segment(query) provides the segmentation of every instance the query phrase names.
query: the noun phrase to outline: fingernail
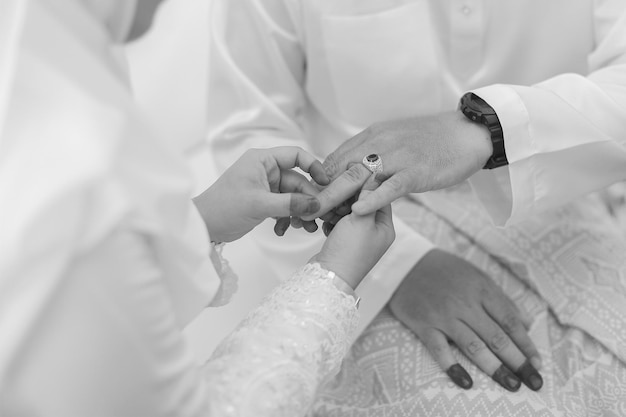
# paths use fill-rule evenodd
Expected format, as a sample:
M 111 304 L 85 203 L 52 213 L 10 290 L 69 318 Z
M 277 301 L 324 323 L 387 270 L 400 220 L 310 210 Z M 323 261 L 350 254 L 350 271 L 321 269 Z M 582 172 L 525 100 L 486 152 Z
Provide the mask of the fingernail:
M 305 211 L 304 215 L 314 214 L 318 212 L 320 208 L 320 203 L 318 199 L 314 197 L 312 197 L 306 200 L 307 205 Z
M 502 364 L 494 373 L 491 378 L 498 383 L 503 387 L 508 390 L 512 392 L 518 391 L 521 385 L 521 381 L 507 368 Z
M 542 362 L 541 358 L 537 356 L 533 356 L 530 360 L 530 362 L 533 367 L 539 371 L 542 367 Z
M 449 367 L 446 372 L 447 374 L 452 380 L 456 385 L 466 390 L 472 388 L 473 382 L 470 376 L 467 372 L 461 365 L 457 363 Z
M 531 363 L 527 360 L 516 372 L 521 379 L 530 389 L 534 391 L 538 391 L 543 385 L 543 380 L 541 376 Z

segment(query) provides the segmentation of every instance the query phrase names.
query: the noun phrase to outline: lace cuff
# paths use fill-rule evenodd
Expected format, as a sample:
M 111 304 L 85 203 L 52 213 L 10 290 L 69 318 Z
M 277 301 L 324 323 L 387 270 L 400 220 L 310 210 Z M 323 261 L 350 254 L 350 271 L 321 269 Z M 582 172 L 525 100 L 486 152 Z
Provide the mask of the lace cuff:
M 212 262 L 221 282 L 220 286 L 209 306 L 214 307 L 222 306 L 228 304 L 238 289 L 238 277 L 231 267 L 228 261 L 223 257 L 222 252 L 225 245 L 224 243 L 216 243 L 212 242 L 212 248 L 210 256 Z
M 350 346 L 351 341 L 358 324 L 358 312 L 355 298 L 338 289 L 334 282 L 336 275 L 321 268 L 319 264 L 308 264 L 272 292 L 218 347 L 205 367 L 211 400 L 212 415 L 229 416 L 296 416 L 305 414 L 311 405 L 318 386 L 327 378 L 334 376 Z

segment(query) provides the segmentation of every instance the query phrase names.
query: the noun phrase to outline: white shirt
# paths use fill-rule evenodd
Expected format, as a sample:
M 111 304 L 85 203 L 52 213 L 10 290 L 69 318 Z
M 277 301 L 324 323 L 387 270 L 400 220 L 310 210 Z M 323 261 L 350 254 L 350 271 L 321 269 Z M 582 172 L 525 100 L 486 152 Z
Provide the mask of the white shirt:
M 626 153 L 620 142 L 626 140 L 626 2 L 619 0 L 531 0 L 520 2 L 489 0 L 244 0 L 240 1 L 216 0 L 212 11 L 209 86 L 209 137 L 217 164 L 222 170 L 248 147 L 263 147 L 287 144 L 303 146 L 322 159 L 345 140 L 377 121 L 454 110 L 464 92 L 474 90 L 496 108 L 503 126 L 510 166 L 472 178 L 473 184 L 497 223 L 516 219 L 625 177 Z M 390 298 L 398 283 L 432 245 L 396 217 L 397 241 L 361 286 L 363 327 Z M 272 261 L 280 262 L 289 256 L 298 260 L 315 250 L 321 240 L 287 234 L 283 240 L 258 237 Z M 575 159 L 574 169 L 564 170 Z M 570 187 L 562 186 L 565 176 Z

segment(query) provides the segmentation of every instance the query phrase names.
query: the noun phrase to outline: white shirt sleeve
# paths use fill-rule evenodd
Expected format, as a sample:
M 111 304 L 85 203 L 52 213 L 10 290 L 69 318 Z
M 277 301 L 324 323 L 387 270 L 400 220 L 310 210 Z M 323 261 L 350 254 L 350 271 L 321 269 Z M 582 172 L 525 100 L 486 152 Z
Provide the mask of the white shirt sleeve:
M 598 1 L 595 7 L 595 49 L 589 57 L 589 74 L 562 74 L 531 86 L 497 84 L 473 90 L 496 110 L 504 132 L 505 146 L 509 165 L 489 172 L 481 172 L 470 179 L 474 189 L 497 225 L 503 225 L 522 220 L 537 213 L 568 202 L 580 196 L 626 178 L 626 9 L 622 2 Z
M 213 2 L 211 17 L 210 71 L 208 85 L 208 136 L 216 166 L 222 171 L 250 147 L 299 146 L 322 158 L 341 143 L 326 143 L 327 138 L 314 136 L 316 117 L 305 109 L 309 100 L 306 89 L 306 41 L 302 32 L 303 18 L 297 2 L 248 0 L 242 1 L 218 0 Z M 386 304 L 399 284 L 410 270 L 434 245 L 401 221 L 395 219 L 396 241 L 380 262 L 361 284 L 358 291 L 362 298 L 361 310 L 362 314 L 361 328 L 365 327 Z M 321 234 L 302 237 L 290 230 L 279 241 L 266 227 L 263 234 L 255 233 L 256 241 L 279 276 L 285 276 L 317 252 L 324 240 Z M 317 90 L 315 94 L 333 94 Z

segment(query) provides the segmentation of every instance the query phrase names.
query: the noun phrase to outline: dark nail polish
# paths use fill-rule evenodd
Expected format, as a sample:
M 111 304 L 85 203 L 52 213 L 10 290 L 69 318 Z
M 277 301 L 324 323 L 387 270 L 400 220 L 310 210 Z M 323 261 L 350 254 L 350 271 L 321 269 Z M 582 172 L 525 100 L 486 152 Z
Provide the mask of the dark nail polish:
M 491 378 L 498 383 L 506 389 L 512 392 L 518 391 L 521 385 L 521 381 L 507 368 L 502 364 L 494 373 Z
M 534 391 L 538 391 L 543 385 L 543 380 L 541 376 L 537 370 L 531 365 L 530 361 L 527 360 L 517 371 L 516 374 L 520 377 L 524 384 Z
M 449 367 L 446 373 L 452 380 L 456 385 L 466 390 L 472 388 L 473 382 L 470 376 L 467 372 L 461 365 L 457 363 Z
M 307 206 L 305 211 L 305 215 L 309 214 L 314 214 L 318 212 L 321 206 L 319 200 L 316 198 L 312 197 L 307 200 Z

